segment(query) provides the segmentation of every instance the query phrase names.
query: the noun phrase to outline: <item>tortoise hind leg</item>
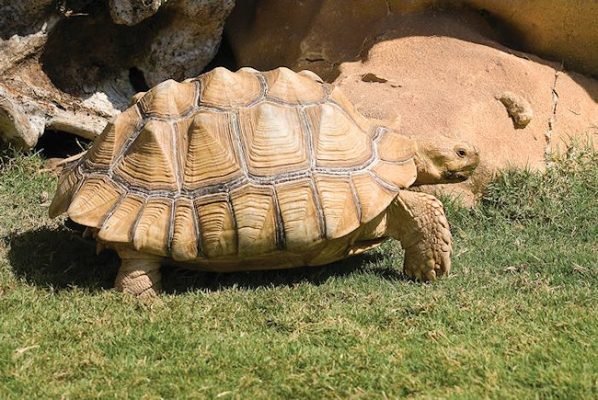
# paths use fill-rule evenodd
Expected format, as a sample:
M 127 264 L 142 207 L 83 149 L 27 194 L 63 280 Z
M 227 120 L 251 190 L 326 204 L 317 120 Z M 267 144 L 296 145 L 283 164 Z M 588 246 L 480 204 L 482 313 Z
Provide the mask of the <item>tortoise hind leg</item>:
M 156 256 L 141 253 L 131 250 L 120 250 L 118 252 L 121 259 L 121 265 L 116 278 L 115 285 L 116 290 L 131 294 L 137 297 L 155 297 L 161 290 L 161 275 L 160 271 L 161 263 L 161 258 Z
M 390 207 L 387 228 L 391 236 L 399 240 L 405 250 L 404 273 L 423 281 L 431 280 L 450 271 L 451 263 L 450 258 L 452 246 L 452 240 L 448 223 L 445 216 L 442 203 L 433 196 L 425 193 L 405 191 L 401 191 Z

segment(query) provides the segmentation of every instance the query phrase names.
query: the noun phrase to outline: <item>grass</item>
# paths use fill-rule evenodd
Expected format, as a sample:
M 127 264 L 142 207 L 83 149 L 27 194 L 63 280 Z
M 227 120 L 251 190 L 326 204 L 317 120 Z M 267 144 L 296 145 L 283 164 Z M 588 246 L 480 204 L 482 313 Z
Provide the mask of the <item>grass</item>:
M 523 171 L 506 173 L 490 186 L 480 205 L 470 211 L 449 203 L 447 207 L 455 239 L 454 274 L 434 284 L 418 284 L 404 279 L 399 272 L 403 256 L 397 244 L 389 242 L 369 255 L 322 268 L 260 273 L 214 274 L 165 269 L 166 293 L 161 304 L 147 305 L 110 290 L 119 261 L 108 251 L 96 256 L 94 241 L 82 239 L 77 231 L 47 217 L 47 194 L 53 195 L 57 178 L 39 171 L 42 161 L 37 155 L 19 156 L 4 150 L 0 161 L 0 399 L 40 398 L 307 398 L 382 398 L 598 398 L 598 328 L 596 263 L 598 259 L 597 153 L 577 151 L 557 161 L 544 176 Z

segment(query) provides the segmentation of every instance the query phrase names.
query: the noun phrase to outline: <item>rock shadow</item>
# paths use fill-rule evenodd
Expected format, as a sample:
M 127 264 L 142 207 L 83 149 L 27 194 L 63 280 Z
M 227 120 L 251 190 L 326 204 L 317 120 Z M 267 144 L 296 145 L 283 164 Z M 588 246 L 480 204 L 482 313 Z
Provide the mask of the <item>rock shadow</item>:
M 44 288 L 51 288 L 56 291 L 69 290 L 75 287 L 94 292 L 112 289 L 120 261 L 115 251 L 105 250 L 96 256 L 96 242 L 92 239 L 83 239 L 80 233 L 66 228 L 53 229 L 45 228 L 19 233 L 6 239 L 11 243 L 8 256 L 15 275 L 30 284 Z M 282 270 L 219 273 L 189 270 L 164 264 L 162 268 L 164 294 L 179 294 L 198 290 L 209 291 L 217 291 L 233 287 L 249 290 L 265 287 L 286 287 L 304 283 L 320 285 L 331 279 L 343 278 L 353 274 L 372 274 L 386 280 L 408 280 L 400 272 L 400 268 L 371 267 L 384 257 L 381 252 L 371 252 L 322 267 L 304 267 Z
M 368 12 L 364 12 L 356 1 L 348 5 L 343 19 L 339 19 L 336 12 L 332 12 L 330 6 L 333 2 L 310 0 L 295 8 L 273 2 L 266 4 L 255 1 L 238 2 L 227 22 L 225 31 L 239 60 L 258 69 L 271 69 L 281 66 L 289 66 L 296 69 L 311 69 L 328 82 L 334 82 L 340 75 L 344 64 L 352 62 L 367 62 L 371 50 L 377 43 L 411 37 L 446 37 L 489 47 L 567 73 L 596 101 L 598 97 L 597 83 L 589 77 L 597 71 L 589 70 L 574 60 L 563 62 L 559 57 L 535 50 L 528 42 L 529 28 L 516 25 L 497 11 L 465 5 L 460 2 L 441 2 L 426 9 L 406 4 L 397 5 L 390 2 L 372 1 Z M 279 25 L 271 24 L 269 18 L 279 16 Z M 421 57 L 423 61 L 426 57 L 426 52 L 422 50 Z M 379 82 L 373 74 L 371 82 Z M 254 43 L 271 45 L 255 46 Z M 583 72 L 587 76 L 569 70 Z

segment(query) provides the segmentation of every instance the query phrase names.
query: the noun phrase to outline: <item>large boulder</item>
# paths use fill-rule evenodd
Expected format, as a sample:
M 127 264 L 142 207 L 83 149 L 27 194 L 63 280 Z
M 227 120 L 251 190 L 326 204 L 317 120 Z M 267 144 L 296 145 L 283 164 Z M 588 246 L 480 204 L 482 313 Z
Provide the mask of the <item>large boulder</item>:
M 459 194 L 466 203 L 470 203 L 497 171 L 508 167 L 543 169 L 551 159 L 552 152 L 565 148 L 573 136 L 585 141 L 590 135 L 598 145 L 598 81 L 574 72 L 565 71 L 561 62 L 551 62 L 534 55 L 509 48 L 502 44 L 506 34 L 497 28 L 496 19 L 489 19 L 487 14 L 469 10 L 420 11 L 436 1 L 367 1 L 350 0 L 338 8 L 338 3 L 329 1 L 316 2 L 307 0 L 283 8 L 275 1 L 256 1 L 252 20 L 233 15 L 229 29 L 231 43 L 240 64 L 266 69 L 282 64 L 297 70 L 310 69 L 322 75 L 326 80 L 340 86 L 361 112 L 370 117 L 388 121 L 401 117 L 401 132 L 417 137 L 432 138 L 437 135 L 469 140 L 481 150 L 481 163 L 473 178 L 466 183 L 440 188 Z M 537 14 L 541 11 L 535 1 L 516 11 L 531 12 L 529 8 L 535 4 Z M 277 20 L 278 24 L 258 22 Z M 486 2 L 488 7 L 499 2 Z M 249 5 L 245 2 L 237 12 Z M 241 50 L 239 43 L 248 43 Z
M 432 137 L 439 135 L 464 139 L 474 144 L 481 152 L 481 163 L 472 179 L 462 184 L 440 188 L 458 193 L 469 204 L 498 170 L 511 167 L 520 168 L 543 169 L 551 159 L 553 152 L 565 149 L 573 137 L 585 143 L 589 137 L 598 145 L 598 82 L 577 73 L 563 72 L 559 63 L 549 62 L 530 54 L 510 50 L 484 35 L 489 31 L 477 14 L 458 12 L 428 12 L 400 17 L 396 27 L 375 38 L 363 60 L 343 63 L 338 66 L 340 74 L 335 81 L 364 115 L 383 120 L 391 120 L 400 114 L 402 132 L 417 137 Z
M 225 20 L 234 5 L 234 0 L 180 0 L 156 1 L 108 0 L 104 1 L 78 0 L 60 1 L 35 0 L 24 2 L 0 2 L 0 138 L 23 148 L 32 148 L 46 129 L 61 130 L 92 139 L 102 131 L 107 121 L 129 105 L 130 96 L 170 78 L 179 80 L 199 74 L 213 58 L 218 49 Z

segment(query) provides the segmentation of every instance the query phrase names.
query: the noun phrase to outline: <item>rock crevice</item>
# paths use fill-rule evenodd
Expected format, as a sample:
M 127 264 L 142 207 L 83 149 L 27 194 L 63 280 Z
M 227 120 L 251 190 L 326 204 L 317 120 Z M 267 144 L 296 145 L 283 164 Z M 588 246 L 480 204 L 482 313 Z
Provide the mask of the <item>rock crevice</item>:
M 553 146 L 552 139 L 556 121 L 557 115 L 557 109 L 559 98 L 559 94 L 557 90 L 557 87 L 560 71 L 555 68 L 554 79 L 551 89 L 551 105 L 552 111 L 548 120 L 548 126 L 547 130 L 545 134 L 546 143 L 545 152 L 545 160 L 547 164 L 551 164 Z

